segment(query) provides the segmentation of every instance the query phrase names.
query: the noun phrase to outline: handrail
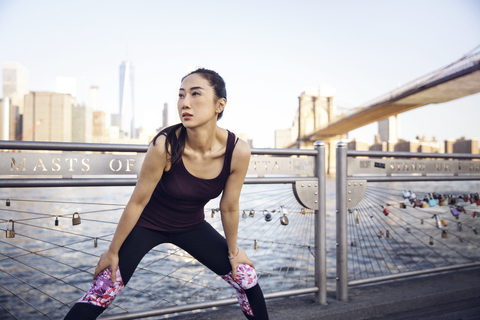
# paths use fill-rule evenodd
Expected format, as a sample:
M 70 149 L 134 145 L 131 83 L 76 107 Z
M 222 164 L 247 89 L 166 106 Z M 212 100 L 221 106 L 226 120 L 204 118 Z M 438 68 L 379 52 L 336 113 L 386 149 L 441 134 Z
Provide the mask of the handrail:
M 82 151 L 105 152 L 134 152 L 145 153 L 148 149 L 148 145 L 124 144 L 94 143 L 59 142 L 27 141 L 22 141 L 0 140 L 0 150 L 38 150 L 61 151 Z M 318 152 L 312 149 L 291 149 L 269 148 L 251 148 L 251 154 L 254 155 L 266 154 L 273 155 L 283 155 L 288 156 L 299 155 L 316 156 Z
M 437 158 L 452 159 L 480 159 L 480 154 L 475 154 L 453 153 L 431 153 L 409 152 L 402 152 L 380 151 L 365 151 L 347 150 L 347 156 L 358 157 L 362 156 L 363 157 L 394 157 L 417 158 L 429 158 L 433 159 Z

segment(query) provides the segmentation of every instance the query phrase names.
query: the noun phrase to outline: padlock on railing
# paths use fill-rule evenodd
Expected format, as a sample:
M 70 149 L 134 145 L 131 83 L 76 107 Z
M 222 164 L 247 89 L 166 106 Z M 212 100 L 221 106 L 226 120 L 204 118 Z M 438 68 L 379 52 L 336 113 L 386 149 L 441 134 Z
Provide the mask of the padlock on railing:
M 407 206 L 405 202 L 400 202 L 400 208 L 405 209 L 407 208 Z
M 472 229 L 475 234 L 478 234 L 478 230 L 474 227 L 476 226 L 472 226 Z
M 439 205 L 442 206 L 446 206 L 447 204 L 446 199 L 444 195 L 441 195 L 439 201 Z
M 430 236 L 429 243 L 430 245 L 434 245 L 434 241 L 432 236 Z
M 449 198 L 449 202 L 448 200 L 449 205 L 456 205 L 457 203 L 457 199 L 454 195 L 450 195 Z
M 255 215 L 255 211 L 254 210 L 250 210 L 249 215 L 252 219 Z
M 6 199 L 6 206 L 10 206 L 11 204 L 10 199 Z
M 387 209 L 386 205 L 382 205 L 384 215 L 387 216 L 388 216 L 389 212 L 388 207 Z
M 457 219 L 459 218 L 459 210 L 458 212 L 457 208 L 453 208 L 450 210 L 453 216 Z
M 442 224 L 441 222 L 438 214 L 435 214 L 431 217 L 434 218 L 436 220 L 436 224 L 437 228 L 441 229 L 442 228 Z
M 440 214 L 437 214 L 438 217 L 441 222 L 441 223 L 443 226 L 447 226 L 447 225 L 446 221 L 442 218 Z
M 271 214 L 267 212 L 265 215 L 265 220 L 266 222 L 270 222 L 272 220 L 272 216 Z
M 215 216 L 215 209 L 212 209 L 211 212 L 211 218 L 214 218 Z
M 359 214 L 355 213 L 355 218 L 357 226 L 359 224 L 359 220 L 358 215 Z
M 425 224 L 424 223 L 424 219 L 421 219 L 421 225 Z
M 254 250 L 257 250 L 258 248 L 257 240 L 254 240 Z
M 423 201 L 421 200 L 415 200 L 414 203 L 414 208 L 418 207 L 422 207 L 423 203 Z
M 459 222 L 457 224 L 457 231 L 461 232 L 462 230 L 462 224 L 463 223 Z
M 386 230 L 386 238 L 390 238 L 390 231 L 388 230 Z
M 285 226 L 289 224 L 289 220 L 287 216 L 286 215 L 288 214 L 288 210 L 282 204 L 281 209 L 282 217 L 280 219 L 280 223 Z
M 369 217 L 372 218 L 373 218 L 373 212 L 371 207 L 369 207 Z
M 464 194 L 463 197 L 464 202 L 469 202 L 470 198 L 469 199 L 468 194 Z
M 77 225 L 81 224 L 81 219 L 78 212 L 75 212 L 72 217 L 72 225 Z
M 474 199 L 474 203 L 478 204 L 476 205 L 479 206 L 480 206 L 480 197 L 478 193 L 476 193 L 473 195 Z
M 244 209 L 242 213 L 242 218 L 245 219 L 247 218 L 247 215 Z
M 406 199 L 410 198 L 411 194 L 412 193 L 406 190 L 404 190 L 403 193 L 403 197 Z
M 458 206 L 456 207 L 459 213 L 460 212 L 466 213 L 464 206 Z
M 284 214 L 280 219 L 281 226 L 282 225 L 287 226 L 289 224 L 289 220 L 287 216 Z
M 441 236 L 443 236 L 441 237 L 445 239 L 449 237 L 448 236 L 447 230 L 443 229 L 442 232 Z
M 429 202 L 427 201 L 423 201 L 421 208 L 429 208 L 430 206 Z
M 98 243 L 98 239 L 96 236 L 94 239 L 94 248 L 97 248 Z
M 428 202 L 430 207 L 436 206 L 437 204 L 435 199 L 434 199 L 432 194 L 430 194 Z
M 304 215 L 306 214 L 306 209 L 302 207 L 301 210 L 301 214 Z
M 6 238 L 14 238 L 15 236 L 14 221 L 11 219 L 10 218 L 7 222 L 6 233 Z
M 56 216 L 54 225 L 56 226 L 60 225 L 59 224 L 58 216 Z

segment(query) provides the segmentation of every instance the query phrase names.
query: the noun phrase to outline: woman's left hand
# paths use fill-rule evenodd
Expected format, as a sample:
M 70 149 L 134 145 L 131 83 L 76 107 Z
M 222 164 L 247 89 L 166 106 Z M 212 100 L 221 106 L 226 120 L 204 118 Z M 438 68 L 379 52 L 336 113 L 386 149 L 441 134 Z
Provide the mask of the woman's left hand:
M 244 249 L 238 248 L 237 247 L 238 253 L 234 258 L 229 260 L 231 264 L 232 268 L 232 274 L 233 278 L 236 278 L 237 274 L 237 270 L 236 269 L 238 265 L 245 264 L 249 265 L 254 268 L 256 268 L 255 267 L 253 263 L 249 258 L 246 253 Z

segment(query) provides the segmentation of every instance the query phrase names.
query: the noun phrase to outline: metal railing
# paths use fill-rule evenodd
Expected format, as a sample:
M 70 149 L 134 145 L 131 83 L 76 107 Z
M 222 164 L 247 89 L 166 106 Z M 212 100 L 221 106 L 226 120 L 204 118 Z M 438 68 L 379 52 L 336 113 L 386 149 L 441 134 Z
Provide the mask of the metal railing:
M 137 179 L 130 177 L 124 178 L 121 174 L 134 174 L 139 172 L 139 166 L 128 165 L 128 172 L 119 172 L 122 166 L 121 161 L 116 153 L 139 153 L 139 157 L 132 156 L 138 165 L 149 146 L 76 143 L 36 142 L 0 141 L 0 150 L 6 150 L 0 155 L 9 160 L 4 162 L 0 174 L 4 176 L 0 180 L 0 188 L 51 187 L 124 186 L 135 186 Z M 251 149 L 253 155 L 284 156 L 311 156 L 315 157 L 313 177 L 292 176 L 284 176 L 279 178 L 271 176 L 265 177 L 252 177 L 248 176 L 245 180 L 244 184 L 293 184 L 314 181 L 317 190 L 312 201 L 316 206 L 314 211 L 315 219 L 314 232 L 315 236 L 314 243 L 315 282 L 313 286 L 305 288 L 268 293 L 264 298 L 269 299 L 289 296 L 314 293 L 316 302 L 322 305 L 326 304 L 326 213 L 325 198 L 326 194 L 325 153 L 325 144 L 321 141 L 316 141 L 314 150 L 296 149 Z M 32 167 L 28 167 L 27 154 L 21 153 L 12 153 L 7 150 L 46 150 L 67 152 L 67 156 L 73 154 L 78 156 L 77 152 L 101 152 L 102 154 L 84 161 L 69 162 L 69 167 L 60 170 L 59 165 L 62 161 L 53 159 L 53 172 L 45 165 L 46 161 L 40 160 Z M 237 303 L 237 299 L 223 299 L 175 306 L 166 308 L 108 315 L 101 317 L 105 319 L 133 319 L 233 304 Z M 75 171 L 72 165 L 82 162 L 85 169 L 100 163 L 98 158 L 106 158 L 111 159 L 110 166 L 109 177 L 93 178 L 89 175 L 82 177 L 83 172 L 79 168 L 76 173 L 80 176 L 72 175 L 69 171 Z M 46 177 L 37 178 L 33 175 L 41 175 L 44 174 L 55 174 L 51 177 Z M 113 160 L 118 161 L 119 166 L 112 168 Z M 17 174 L 25 174 L 25 177 L 17 176 Z M 64 156 L 60 160 L 70 159 Z M 36 154 L 43 157 L 45 153 Z M 35 156 L 28 155 L 33 160 Z
M 450 258 L 433 249 L 434 237 L 430 236 L 430 245 L 422 239 L 439 228 L 443 239 L 448 237 L 445 220 L 440 220 L 441 207 L 434 203 L 438 211 L 433 211 L 433 216 L 437 221 L 437 225 L 430 223 L 431 211 L 410 206 L 405 195 L 399 200 L 395 194 L 399 190 L 391 190 L 385 183 L 402 182 L 429 182 L 480 181 L 480 155 L 462 154 L 447 154 L 365 151 L 349 151 L 345 142 L 339 142 L 336 148 L 336 225 L 337 259 L 336 263 L 337 281 L 337 300 L 348 301 L 348 287 L 351 286 L 464 268 L 480 266 L 475 254 L 467 255 L 457 249 L 455 244 L 446 246 L 444 251 L 457 252 L 462 259 Z M 361 261 L 373 263 L 371 269 L 363 268 L 366 278 L 349 280 L 349 262 L 354 261 L 353 250 L 363 254 Z M 480 247 L 474 233 L 471 233 L 471 241 L 461 233 L 450 235 L 459 239 L 458 245 L 465 241 Z M 452 211 L 454 215 L 449 223 L 457 224 L 460 232 L 467 216 L 463 214 L 464 220 L 457 220 L 460 216 Z M 366 195 L 367 185 L 376 182 L 384 183 Z M 388 268 L 391 274 L 384 275 L 374 264 L 383 264 Z M 434 263 L 427 261 L 433 257 L 439 257 L 440 262 Z M 392 237 L 391 232 L 394 227 L 399 231 Z M 378 233 L 381 228 L 388 228 L 385 235 L 383 230 Z M 398 261 L 406 263 L 400 266 L 395 265 Z M 388 257 L 389 262 L 378 262 Z M 396 244 L 387 243 L 393 241 L 396 235 Z M 409 243 L 409 239 L 418 242 L 414 244 Z M 377 209 L 383 201 L 383 209 Z M 472 218 L 480 214 L 472 212 Z M 466 200 L 461 204 L 471 205 Z M 427 221 L 424 226 L 424 220 L 428 215 Z M 382 237 L 385 242 L 380 244 Z M 390 249 L 395 252 L 386 252 Z

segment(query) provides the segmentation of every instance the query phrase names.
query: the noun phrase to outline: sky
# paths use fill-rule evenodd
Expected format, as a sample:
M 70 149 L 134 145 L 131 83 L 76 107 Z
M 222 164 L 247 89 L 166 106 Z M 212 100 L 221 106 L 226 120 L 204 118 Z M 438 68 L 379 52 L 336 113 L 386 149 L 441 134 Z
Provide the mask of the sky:
M 343 108 L 353 108 L 457 60 L 480 43 L 480 0 L 326 1 L 188 1 L 121 1 L 0 0 L 0 61 L 17 61 L 30 70 L 30 91 L 55 91 L 56 76 L 77 78 L 77 102 L 88 104 L 89 86 L 99 86 L 100 109 L 108 113 L 119 113 L 119 66 L 124 59 L 132 61 L 135 68 L 135 102 L 136 124 L 152 131 L 161 125 L 163 104 L 169 103 L 170 124 L 178 122 L 176 103 L 181 77 L 196 67 L 205 67 L 216 71 L 226 80 L 228 104 L 218 126 L 249 135 L 254 141 L 254 147 L 274 147 L 274 130 L 291 128 L 298 105 L 298 96 L 307 88 L 329 85 L 336 89 L 336 105 Z M 480 93 L 450 102 L 426 106 L 401 114 L 401 138 L 411 140 L 418 136 L 438 139 L 479 138 Z M 374 123 L 348 133 L 348 137 L 372 143 L 378 125 Z

